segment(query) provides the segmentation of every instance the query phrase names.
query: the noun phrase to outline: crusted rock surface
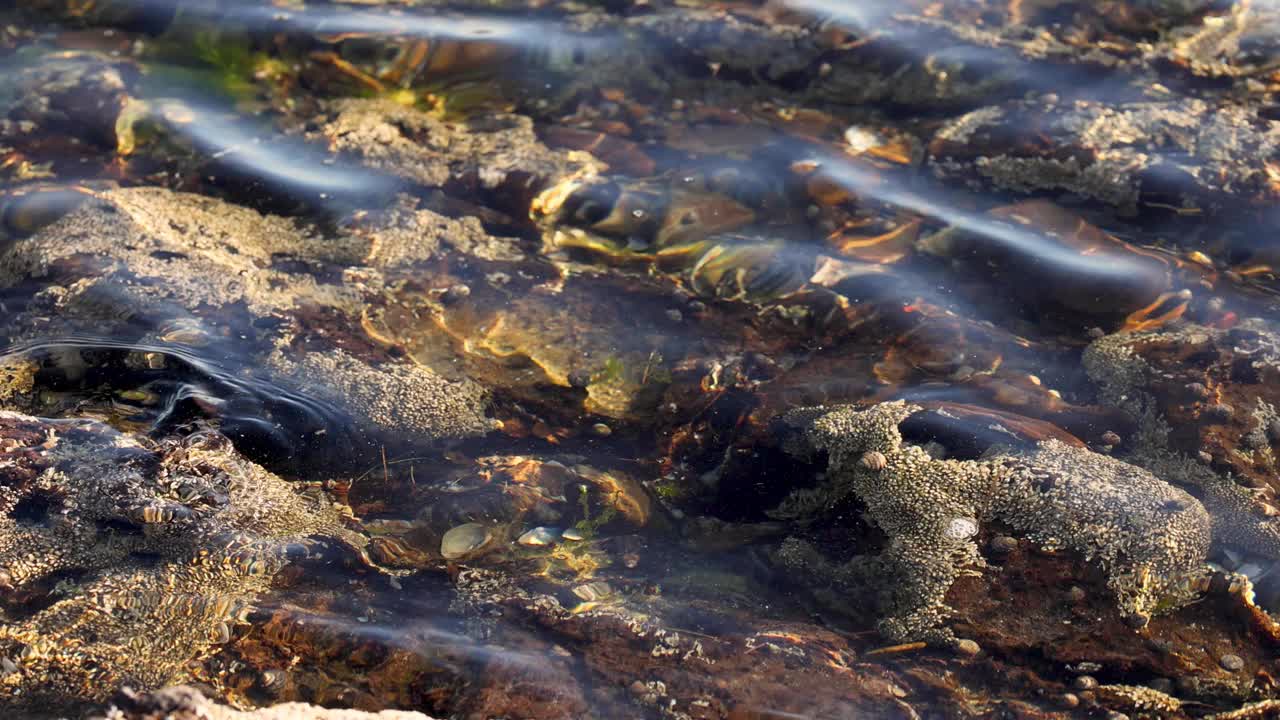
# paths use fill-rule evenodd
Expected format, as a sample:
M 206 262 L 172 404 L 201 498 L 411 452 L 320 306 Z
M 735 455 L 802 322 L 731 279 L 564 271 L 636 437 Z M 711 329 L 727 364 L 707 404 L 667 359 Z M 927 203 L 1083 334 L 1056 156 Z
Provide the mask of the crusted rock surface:
M 804 427 L 808 448 L 829 453 L 828 477 L 825 486 L 792 494 L 775 515 L 799 516 L 851 493 L 866 504 L 868 517 L 888 535 L 888 546 L 877 560 L 855 559 L 863 570 L 887 570 L 895 579 L 885 588 L 885 617 L 879 628 L 890 640 L 955 642 L 954 632 L 940 625 L 950 612 L 944 601 L 946 592 L 965 568 L 981 561 L 973 538 L 983 524 L 1000 520 L 1042 545 L 1073 550 L 1101 563 L 1123 611 L 1134 625 L 1144 625 L 1153 613 L 1187 600 L 1200 583 L 1212 535 L 1211 517 L 1199 500 L 1141 468 L 1055 440 L 1042 441 L 1029 451 L 993 449 L 979 461 L 935 460 L 923 448 L 905 443 L 897 425 L 922 408 L 899 401 L 860 410 L 851 406 L 794 411 L 788 419 Z
M 34 288 L 27 303 L 14 305 L 0 332 L 13 340 L 80 335 L 200 345 L 224 344 L 225 353 L 267 366 L 273 353 L 284 352 L 291 360 L 275 378 L 323 396 L 363 424 L 429 441 L 487 432 L 485 393 L 476 383 L 460 378 L 446 380 L 428 367 L 401 365 L 357 331 L 361 310 L 380 298 L 390 271 L 428 259 L 442 236 L 474 236 L 480 229 L 424 211 L 391 213 L 390 223 L 411 223 L 419 242 L 406 246 L 404 232 L 376 227 L 329 237 L 286 218 L 265 215 L 214 199 L 151 188 L 101 189 L 64 217 L 0 252 L 0 286 Z M 380 380 L 377 394 L 350 391 L 376 373 Z M 174 325 L 192 329 L 175 340 Z M 336 348 L 366 350 L 357 357 Z
M 325 538 L 364 560 L 366 538 L 352 529 L 333 502 L 322 494 L 303 492 L 236 454 L 222 435 L 207 431 L 157 444 L 92 421 L 51 421 L 3 411 L 0 415 L 0 665 L 0 710 L 34 718 L 78 702 L 102 700 L 124 684 L 155 688 L 181 678 L 187 662 L 200 658 L 231 637 L 232 626 L 243 621 L 256 598 L 291 558 L 306 556 L 309 538 Z

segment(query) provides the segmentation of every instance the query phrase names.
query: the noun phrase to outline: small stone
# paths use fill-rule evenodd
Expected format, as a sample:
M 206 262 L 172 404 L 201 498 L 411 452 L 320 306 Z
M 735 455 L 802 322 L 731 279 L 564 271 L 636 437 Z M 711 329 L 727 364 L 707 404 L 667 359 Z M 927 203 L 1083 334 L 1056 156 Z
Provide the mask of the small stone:
M 1076 678 L 1073 683 L 1073 687 L 1077 690 L 1093 690 L 1097 688 L 1099 683 L 1092 675 L 1081 675 Z
M 1080 699 L 1075 693 L 1064 693 L 1059 698 L 1061 705 L 1067 708 L 1077 708 L 1080 704 Z
M 465 556 L 485 546 L 492 538 L 492 534 L 489 528 L 479 523 L 467 523 L 453 528 L 446 532 L 441 541 L 441 555 L 446 559 L 457 559 Z
M 1106 332 L 1102 329 L 1098 327 L 1091 327 L 1087 332 L 1087 337 L 1093 340 L 1099 339 L 1106 336 Z
M 536 527 L 521 535 L 516 541 L 520 544 L 530 546 L 544 546 L 552 544 L 560 537 L 560 530 L 548 527 Z
M 1240 656 L 1233 654 L 1225 654 L 1219 658 L 1219 665 L 1225 670 L 1232 672 L 1237 672 L 1243 669 L 1245 665 L 1244 661 Z
M 1186 385 L 1185 387 L 1194 397 L 1201 399 L 1206 399 L 1211 396 L 1211 392 L 1204 384 L 1197 382 L 1193 382 Z
M 963 638 L 955 641 L 953 648 L 958 654 L 971 657 L 977 655 L 981 652 L 981 648 L 977 642 L 967 638 Z
M 1113 447 L 1121 445 L 1122 439 L 1115 431 L 1108 431 L 1104 432 L 1101 439 L 1106 444 Z
M 1207 465 L 1211 464 L 1213 460 L 1213 456 L 1207 451 L 1202 450 L 1197 452 L 1197 459 L 1203 464 Z
M 644 683 L 639 680 L 634 680 L 629 686 L 630 692 L 638 696 L 643 695 L 647 692 L 648 689 Z
M 641 558 L 639 554 L 634 552 L 624 553 L 622 560 L 624 566 L 629 569 L 634 569 L 639 565 Z
M 602 423 L 596 423 L 592 425 L 591 429 L 594 434 L 601 437 L 606 437 L 612 434 L 612 430 L 609 425 Z
M 668 309 L 665 314 L 672 321 L 678 323 L 683 320 L 683 315 L 680 310 L 676 309 Z
M 446 304 L 452 304 L 468 297 L 471 293 L 470 287 L 464 284 L 455 284 L 446 289 L 441 296 L 441 301 Z
M 1085 590 L 1078 586 L 1072 586 L 1070 589 L 1068 594 L 1070 599 L 1075 605 L 1083 602 L 1087 599 L 1087 594 Z
M 1107 712 L 1105 716 L 1106 720 L 1129 720 L 1129 716 L 1127 714 L 1112 710 Z
M 582 541 L 585 537 L 580 531 L 575 528 L 570 528 L 565 530 L 561 534 L 561 539 L 568 541 Z
M 597 581 L 572 588 L 572 592 L 583 601 L 592 602 L 601 600 L 613 594 L 613 589 L 605 582 L 601 581 Z
M 572 388 L 583 389 L 589 386 L 591 377 L 590 373 L 584 370 L 579 369 L 568 372 L 567 381 Z
M 861 456 L 859 463 L 865 468 L 875 471 L 882 471 L 887 465 L 887 459 L 884 454 L 878 451 L 869 451 Z
M 989 546 L 991 551 L 1001 554 L 1007 554 L 1016 551 L 1018 547 L 1018 540 L 1013 537 L 1005 535 L 997 535 L 991 539 Z

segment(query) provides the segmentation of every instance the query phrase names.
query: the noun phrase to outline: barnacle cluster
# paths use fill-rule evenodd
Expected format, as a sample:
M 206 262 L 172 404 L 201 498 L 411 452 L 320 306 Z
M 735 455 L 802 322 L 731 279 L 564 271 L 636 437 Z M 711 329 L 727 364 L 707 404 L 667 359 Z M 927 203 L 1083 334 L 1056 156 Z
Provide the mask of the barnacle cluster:
M 804 430 L 798 449 L 828 453 L 828 477 L 819 488 L 800 491 L 788 498 L 774 515 L 796 517 L 852 493 L 865 504 L 867 516 L 889 536 L 886 548 L 877 559 L 857 558 L 844 575 L 847 580 L 860 574 L 883 588 L 882 634 L 894 641 L 958 642 L 952 630 L 941 625 L 949 613 L 944 595 L 966 567 L 981 563 L 975 538 L 982 525 L 999 520 L 1043 546 L 1074 550 L 1101 564 L 1129 624 L 1141 627 L 1153 613 L 1188 601 L 1202 583 L 1212 532 L 1211 516 L 1197 499 L 1141 468 L 1056 440 L 1045 440 L 1026 450 L 997 446 L 976 460 L 935 459 L 922 447 L 905 443 L 898 424 L 923 409 L 897 400 L 863 410 L 850 406 L 796 410 L 786 420 Z
M 30 278 L 57 275 L 60 282 L 39 291 L 33 301 L 0 319 L 0 335 L 14 339 L 88 334 L 130 340 L 145 332 L 148 340 L 191 344 L 197 331 L 200 345 L 237 337 L 234 352 L 275 372 L 282 385 L 303 386 L 376 431 L 389 430 L 428 440 L 487 432 L 485 396 L 477 384 L 461 378 L 448 380 L 431 368 L 354 356 L 316 344 L 317 353 L 297 352 L 292 345 L 315 337 L 299 318 L 313 313 L 345 328 L 353 328 L 372 288 L 381 288 L 392 268 L 426 260 L 442 236 L 461 237 L 478 244 L 478 228 L 424 211 L 392 213 L 390 226 L 327 238 L 289 218 L 266 215 L 216 199 L 155 188 L 86 190 L 82 202 L 63 217 L 0 251 L 0 287 L 22 286 Z M 0 367 L 0 398 L 30 390 L 29 372 L 16 357 Z M 417 245 L 388 248 L 409 233 L 417 234 Z M 316 280 L 324 272 L 334 281 Z
M 1266 322 L 1250 318 L 1227 330 L 1184 322 L 1165 329 L 1118 333 L 1099 338 L 1084 351 L 1083 364 L 1091 379 L 1099 385 L 1103 400 L 1119 406 L 1137 419 L 1139 428 L 1128 442 L 1127 460 L 1195 492 L 1214 517 L 1214 538 L 1217 544 L 1250 552 L 1269 560 L 1280 558 L 1280 523 L 1275 522 L 1276 508 L 1261 500 L 1271 488 L 1250 489 L 1237 482 L 1234 476 L 1244 476 L 1257 469 L 1258 452 L 1242 451 L 1253 434 L 1269 440 L 1267 423 L 1273 411 L 1275 381 L 1280 375 L 1280 338 Z M 1217 439 L 1218 460 L 1203 450 L 1174 442 L 1173 422 L 1192 428 L 1199 424 L 1213 431 L 1191 434 L 1191 443 L 1209 437 Z M 1205 463 L 1205 459 L 1228 466 L 1231 477 L 1225 477 Z M 1175 389 L 1171 384 L 1185 382 L 1184 371 L 1204 381 Z M 1233 407 L 1214 399 L 1230 388 Z M 1182 413 L 1177 419 L 1168 417 L 1169 412 Z M 1162 354 L 1170 348 L 1178 350 L 1175 354 Z
M 151 689 L 180 678 L 185 665 L 230 639 L 233 627 L 247 616 L 257 595 L 269 587 L 274 575 L 292 559 L 307 555 L 310 538 L 325 538 L 367 563 L 366 537 L 347 527 L 348 520 L 325 495 L 299 490 L 235 453 L 222 435 L 204 431 L 156 444 L 91 421 L 51 421 L 3 411 L 0 415 L 0 712 L 55 712 L 67 703 L 101 700 L 123 684 Z

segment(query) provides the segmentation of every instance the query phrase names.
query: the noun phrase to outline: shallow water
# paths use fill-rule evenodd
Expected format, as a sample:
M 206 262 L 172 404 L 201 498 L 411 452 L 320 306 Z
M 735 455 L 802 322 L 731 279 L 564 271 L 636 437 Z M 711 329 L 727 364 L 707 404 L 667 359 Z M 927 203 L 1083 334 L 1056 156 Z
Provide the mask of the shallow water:
M 240 709 L 285 702 L 463 718 L 662 717 L 683 718 L 1264 716 L 1280 704 L 1274 648 L 1280 639 L 1279 511 L 1280 371 L 1273 237 L 1280 165 L 1275 42 L 1280 8 L 1271 2 L 743 2 L 496 0 L 481 2 L 34 0 L 0 12 L 0 409 L 51 420 L 0 420 L 0 707 L 10 717 L 146 715 L 159 707 L 119 692 L 186 684 Z M 239 455 L 283 479 L 302 505 L 269 493 L 258 507 Z

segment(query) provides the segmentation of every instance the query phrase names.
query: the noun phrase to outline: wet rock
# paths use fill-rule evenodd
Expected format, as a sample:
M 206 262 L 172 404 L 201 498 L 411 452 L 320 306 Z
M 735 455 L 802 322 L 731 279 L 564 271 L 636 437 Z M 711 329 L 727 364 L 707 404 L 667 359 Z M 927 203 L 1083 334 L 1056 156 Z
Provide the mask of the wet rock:
M 288 219 L 269 216 L 212 199 L 149 188 L 95 191 L 92 199 L 34 235 L 7 248 L 0 256 L 0 285 L 34 293 L 0 330 L 14 340 L 32 335 L 112 335 L 117 341 L 173 340 L 174 323 L 200 327 L 201 352 L 227 352 L 247 365 L 274 370 L 274 378 L 285 388 L 311 388 L 373 431 L 394 430 L 427 441 L 483 433 L 491 428 L 484 416 L 485 396 L 478 386 L 461 378 L 446 380 L 428 367 L 399 363 L 357 329 L 362 308 L 386 280 L 384 272 L 422 259 L 435 245 L 389 254 L 377 231 L 326 238 Z M 412 222 L 423 231 L 458 237 L 454 221 L 444 219 L 423 229 L 423 212 L 393 214 L 391 222 Z M 335 326 L 349 329 L 335 337 Z
M 226 439 L 212 431 L 157 443 L 89 421 L 51 421 L 0 412 L 1 486 L 0 557 L 5 584 L 0 595 L 6 609 L 0 627 L 0 654 L 15 666 L 0 679 L 0 707 L 29 717 L 105 698 L 123 683 L 150 689 L 185 678 L 190 663 L 212 653 L 234 625 L 242 623 L 257 597 L 310 539 L 322 538 L 347 548 L 366 564 L 366 537 L 347 528 L 347 520 L 326 496 L 292 486 L 236 454 Z
M 1104 104 L 1085 101 L 1055 106 L 1024 102 L 985 108 L 959 118 L 939 130 L 930 148 L 929 166 L 939 178 L 1005 192 L 1065 192 L 1135 213 L 1143 203 L 1160 203 L 1177 207 L 1187 205 L 1207 211 L 1254 202 L 1271 195 L 1268 174 L 1262 159 L 1274 151 L 1280 138 L 1269 122 L 1259 120 L 1256 109 L 1234 105 L 1218 107 L 1199 99 L 1162 103 Z M 1225 184 L 1212 178 L 1227 177 Z
M 523 213 L 518 199 L 530 200 L 539 187 L 554 180 L 601 167 L 589 154 L 550 150 L 537 139 L 530 118 L 514 115 L 492 115 L 464 124 L 445 123 L 422 111 L 387 100 L 350 99 L 334 101 L 317 123 L 320 129 L 314 134 L 336 151 L 353 155 L 371 167 L 386 170 L 424 186 L 438 187 L 457 182 L 486 192 L 503 188 L 514 202 L 506 209 L 517 216 Z
M 400 438 L 445 439 L 480 434 L 492 428 L 484 413 L 486 394 L 478 385 L 460 380 L 447 379 L 421 365 L 392 365 L 372 366 L 340 350 L 304 354 L 300 362 L 294 362 L 281 352 L 267 357 L 267 364 L 301 386 L 316 378 L 324 378 L 316 392 L 382 431 L 398 433 Z
M 977 561 L 977 549 L 971 539 L 951 538 L 945 530 L 955 517 L 977 517 L 979 524 L 999 519 L 1033 538 L 1100 558 L 1125 616 L 1147 618 L 1159 607 L 1175 606 L 1192 598 L 1203 577 L 1212 528 L 1210 516 L 1195 498 L 1137 467 L 1052 440 L 1039 443 L 1029 452 L 1002 452 L 974 461 L 933 460 L 919 446 L 904 444 L 897 425 L 921 408 L 894 401 L 860 412 L 851 407 L 795 411 L 788 420 L 804 429 L 803 449 L 826 451 L 830 459 L 827 482 L 815 489 L 794 492 L 773 514 L 779 517 L 803 516 L 812 508 L 826 507 L 851 494 L 866 502 L 869 516 L 891 539 L 885 551 L 869 567 L 883 566 L 891 575 L 880 631 L 892 641 L 924 640 L 954 642 L 953 630 L 941 625 L 950 612 L 943 599 L 963 567 Z M 886 468 L 872 471 L 856 460 L 871 450 L 885 455 Z
M 1219 665 L 1224 669 L 1230 672 L 1237 672 L 1243 669 L 1245 665 L 1244 661 L 1240 656 L 1233 654 L 1225 654 L 1218 658 Z
M 1248 486 L 1278 490 L 1275 480 L 1280 468 L 1270 446 L 1268 431 L 1280 402 L 1275 382 L 1280 381 L 1280 341 L 1270 324 L 1257 319 L 1246 319 L 1229 329 L 1186 323 L 1160 330 L 1119 333 L 1095 341 L 1083 355 L 1087 373 L 1102 387 L 1105 399 L 1141 420 L 1146 430 L 1133 450 L 1139 455 L 1161 452 L 1154 447 L 1228 466 L 1233 475 Z M 1193 387 L 1197 390 L 1189 394 L 1183 389 Z
M 95 716 L 101 720 L 432 720 L 421 712 L 389 710 L 374 712 L 345 709 L 328 709 L 304 703 L 288 703 L 257 710 L 239 710 L 208 700 L 197 688 L 176 686 L 146 694 L 127 691 L 100 716 Z

